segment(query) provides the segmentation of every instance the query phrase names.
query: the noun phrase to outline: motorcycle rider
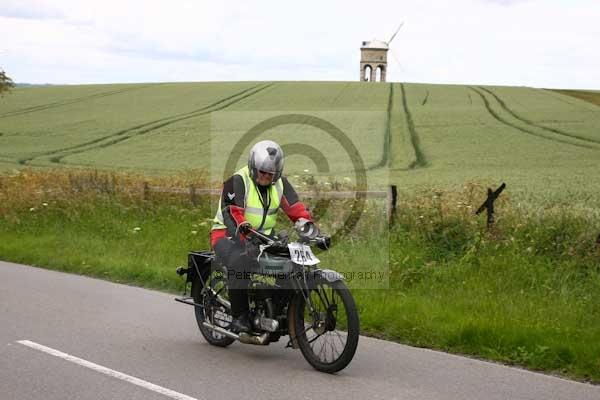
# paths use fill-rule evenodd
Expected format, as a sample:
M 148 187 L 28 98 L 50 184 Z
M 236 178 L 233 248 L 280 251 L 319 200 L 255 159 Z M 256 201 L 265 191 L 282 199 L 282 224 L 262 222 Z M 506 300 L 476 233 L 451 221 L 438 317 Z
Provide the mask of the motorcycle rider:
M 248 296 L 247 288 L 249 283 L 250 273 L 257 264 L 256 257 L 250 257 L 246 251 L 246 243 L 249 227 L 267 235 L 272 234 L 276 221 L 277 211 L 280 207 L 294 223 L 302 218 L 312 222 L 312 217 L 303 203 L 299 201 L 298 195 L 286 177 L 282 176 L 284 164 L 284 155 L 280 146 L 271 140 L 257 142 L 251 149 L 247 165 L 236 172 L 224 183 L 222 193 L 210 236 L 212 248 L 228 269 L 227 277 L 229 290 L 229 297 L 233 319 L 230 329 L 235 332 L 250 332 Z

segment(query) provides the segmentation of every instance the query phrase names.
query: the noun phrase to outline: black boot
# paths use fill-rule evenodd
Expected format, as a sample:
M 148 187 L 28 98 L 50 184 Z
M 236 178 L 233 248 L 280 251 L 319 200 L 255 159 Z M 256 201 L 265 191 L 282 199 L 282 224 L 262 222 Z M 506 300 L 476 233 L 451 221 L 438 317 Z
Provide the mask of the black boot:
M 234 319 L 233 320 L 231 326 L 231 330 L 236 333 L 243 332 L 250 332 L 250 325 L 248 313 L 249 312 L 248 305 L 248 297 L 247 290 L 239 289 L 236 288 L 229 291 L 229 298 L 231 306 L 231 312 Z
M 232 324 L 231 322 L 230 330 L 235 333 L 247 332 L 245 333 L 247 333 L 251 331 L 250 323 L 248 314 L 249 313 L 245 312 L 238 317 L 233 319 Z

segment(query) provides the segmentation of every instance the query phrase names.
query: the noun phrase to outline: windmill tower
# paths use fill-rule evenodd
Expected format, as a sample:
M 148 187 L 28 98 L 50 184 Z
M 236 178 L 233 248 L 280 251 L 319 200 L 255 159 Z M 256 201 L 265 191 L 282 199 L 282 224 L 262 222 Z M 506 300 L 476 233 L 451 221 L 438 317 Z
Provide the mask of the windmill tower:
M 392 36 L 389 41 L 386 42 L 378 40 L 367 41 L 363 41 L 360 50 L 361 50 L 360 69 L 360 80 L 365 81 L 376 82 L 379 75 L 379 82 L 386 82 L 387 62 L 387 54 L 389 49 L 389 45 L 403 25 L 404 21 Z

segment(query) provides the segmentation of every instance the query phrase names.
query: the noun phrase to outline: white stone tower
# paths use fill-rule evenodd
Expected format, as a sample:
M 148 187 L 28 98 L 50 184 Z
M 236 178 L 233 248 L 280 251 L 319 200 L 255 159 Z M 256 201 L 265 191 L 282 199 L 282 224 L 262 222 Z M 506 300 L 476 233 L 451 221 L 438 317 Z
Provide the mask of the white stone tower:
M 361 50 L 360 71 L 360 80 L 365 81 L 376 82 L 378 76 L 380 82 L 386 82 L 387 60 L 387 54 L 389 47 L 387 43 L 377 40 L 373 40 L 371 41 L 363 41 L 360 50 Z
M 390 44 L 404 24 L 403 21 L 387 43 L 379 40 L 363 41 L 360 50 L 361 50 L 360 71 L 360 81 L 381 82 L 386 82 L 387 66 L 387 56 Z

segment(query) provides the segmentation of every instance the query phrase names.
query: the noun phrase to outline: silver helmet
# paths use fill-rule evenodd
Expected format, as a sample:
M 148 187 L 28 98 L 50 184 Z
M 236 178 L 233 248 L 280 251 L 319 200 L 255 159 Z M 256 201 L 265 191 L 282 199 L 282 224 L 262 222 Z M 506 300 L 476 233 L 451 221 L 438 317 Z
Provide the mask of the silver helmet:
M 275 142 L 268 140 L 264 140 L 255 144 L 250 151 L 248 162 L 248 166 L 251 177 L 256 182 L 258 175 L 258 171 L 262 171 L 269 172 L 274 174 L 273 182 L 276 182 L 282 175 L 284 164 L 284 155 L 280 146 Z

